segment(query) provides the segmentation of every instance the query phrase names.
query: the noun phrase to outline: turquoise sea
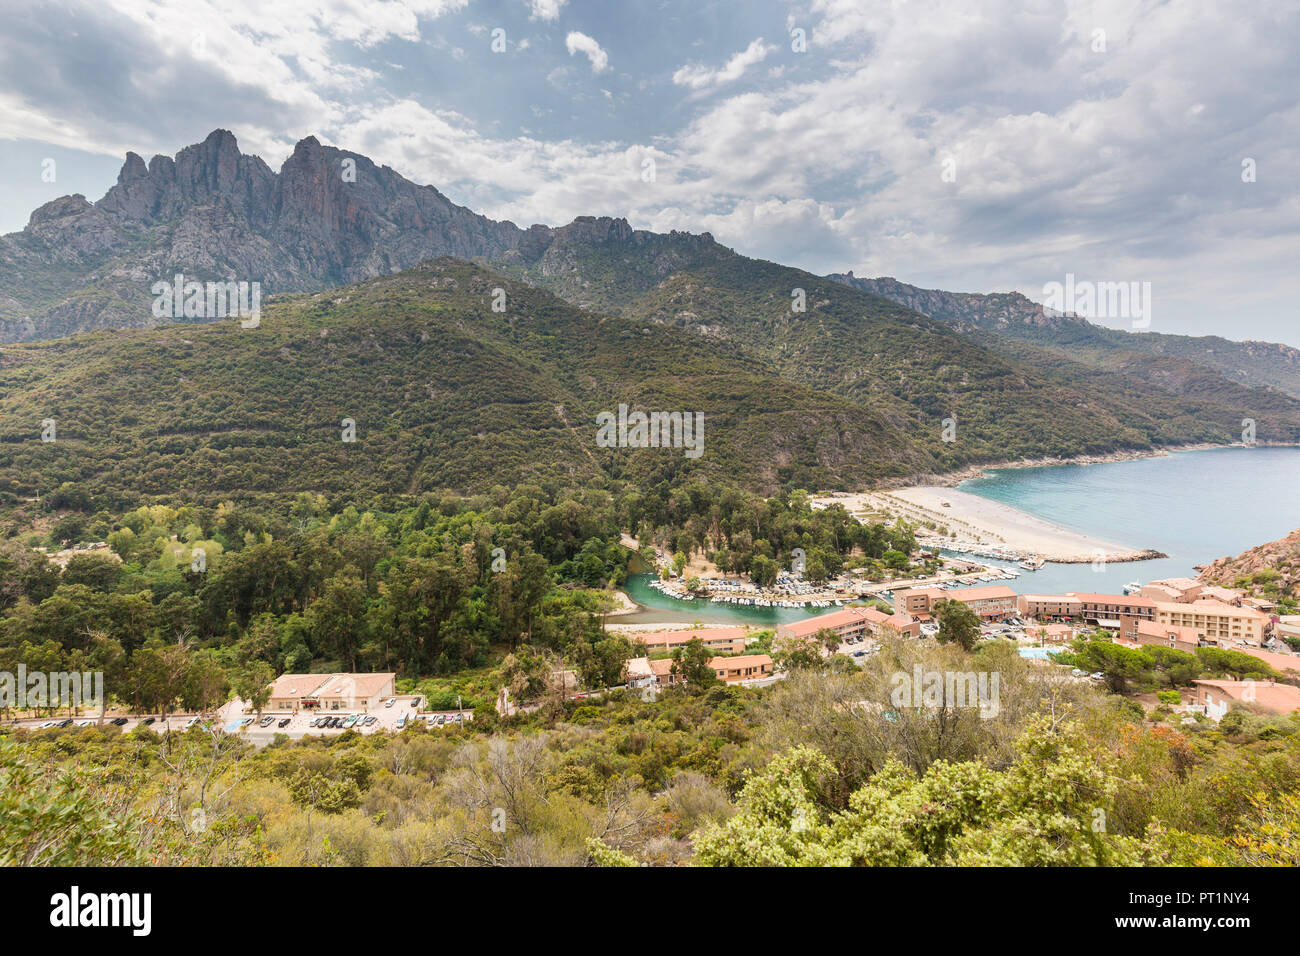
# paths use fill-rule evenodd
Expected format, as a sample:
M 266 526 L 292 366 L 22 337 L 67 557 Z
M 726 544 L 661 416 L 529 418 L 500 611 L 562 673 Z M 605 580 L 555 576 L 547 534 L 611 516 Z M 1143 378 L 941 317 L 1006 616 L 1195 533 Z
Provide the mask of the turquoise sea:
M 1175 453 L 1161 457 L 1109 463 L 992 470 L 984 477 L 961 483 L 961 490 L 986 497 L 1100 539 L 1135 548 L 1150 548 L 1169 554 L 1168 559 L 1110 564 L 1097 571 L 1090 565 L 1048 564 L 1038 572 L 1024 572 L 1011 586 L 1019 592 L 1044 593 L 1084 592 L 1121 593 L 1126 582 L 1195 575 L 1194 567 L 1282 537 L 1300 526 L 1300 447 L 1228 447 Z
M 1006 583 L 1021 593 L 1120 592 L 1128 582 L 1196 574 L 1193 567 L 1282 537 L 1300 526 L 1300 447 L 1231 447 L 1173 453 L 1167 456 L 1109 463 L 998 469 L 959 485 L 962 490 L 994 500 L 1096 538 L 1137 549 L 1150 548 L 1169 554 L 1167 559 L 1109 564 L 1096 571 L 1092 565 L 1050 564 Z M 769 626 L 827 611 L 820 609 L 741 608 L 698 601 L 684 604 L 647 587 L 648 575 L 630 578 L 626 591 L 647 610 L 611 621 L 692 621 Z

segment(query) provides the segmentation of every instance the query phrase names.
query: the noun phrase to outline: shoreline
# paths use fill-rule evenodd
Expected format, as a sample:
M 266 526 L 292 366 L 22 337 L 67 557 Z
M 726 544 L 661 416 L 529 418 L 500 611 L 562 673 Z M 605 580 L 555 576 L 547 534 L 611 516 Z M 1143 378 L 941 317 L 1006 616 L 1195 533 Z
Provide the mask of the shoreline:
M 926 474 L 888 481 L 868 491 L 823 493 L 815 496 L 818 501 L 841 504 L 860 518 L 872 514 L 908 520 L 918 525 L 918 542 L 930 547 L 965 546 L 973 550 L 1006 549 L 1024 555 L 1035 555 L 1050 563 L 1064 564 L 1140 562 L 1168 557 L 1156 549 L 1119 544 L 1061 526 L 1050 520 L 958 488 L 962 484 L 996 470 L 1108 463 L 1167 457 L 1182 452 L 1249 447 L 1242 444 L 1195 443 L 1070 457 L 1047 457 L 974 465 L 943 474 Z M 1288 443 L 1257 442 L 1259 447 L 1299 447 Z M 948 534 L 942 537 L 925 526 L 943 527 Z
M 1160 458 L 1183 452 L 1244 447 L 1241 443 L 1218 444 L 1214 443 L 1194 443 L 1190 444 L 1164 446 L 1152 449 L 1135 449 L 1104 453 L 1061 457 L 1054 456 L 1008 460 L 965 466 L 953 472 L 917 474 L 906 478 L 889 479 L 877 489 L 882 491 L 897 490 L 920 486 L 954 488 L 966 481 L 984 477 L 987 471 L 1070 465 L 1087 465 Z M 1256 442 L 1256 447 L 1300 447 L 1283 443 Z
M 929 484 L 912 486 L 889 492 L 867 493 L 836 500 L 858 506 L 850 509 L 899 516 L 918 525 L 918 543 L 931 547 L 950 547 L 957 545 L 977 551 L 1004 549 L 1023 556 L 1034 555 L 1047 562 L 1064 564 L 1136 562 L 1166 556 L 1154 549 L 1116 542 L 1069 529 L 1054 522 L 1006 504 L 949 486 Z M 926 528 L 927 524 L 944 529 L 945 534 Z
M 606 618 L 623 616 L 636 613 L 644 609 L 643 606 L 634 601 L 623 589 L 613 589 L 610 595 L 616 602 L 618 606 L 605 614 Z

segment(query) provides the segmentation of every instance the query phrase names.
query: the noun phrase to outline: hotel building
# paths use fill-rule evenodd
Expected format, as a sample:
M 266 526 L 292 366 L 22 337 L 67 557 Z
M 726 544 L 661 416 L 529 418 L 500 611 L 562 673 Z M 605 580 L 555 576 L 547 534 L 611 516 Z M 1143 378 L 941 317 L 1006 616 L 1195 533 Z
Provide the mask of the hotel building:
M 1161 625 L 1171 625 L 1195 629 L 1204 641 L 1221 645 L 1242 642 L 1262 643 L 1268 616 L 1252 608 L 1235 606 L 1212 600 L 1197 600 L 1189 603 L 1171 602 L 1159 602 L 1154 604 L 1154 620 Z
M 1004 585 L 964 588 L 949 591 L 939 588 L 915 588 L 898 591 L 895 595 L 895 605 L 897 610 L 922 619 L 927 618 L 931 615 L 934 604 L 941 600 L 955 600 L 967 605 L 981 620 L 990 621 L 1015 616 L 1017 612 L 1017 595 L 1012 589 Z
M 780 625 L 776 631 L 779 638 L 803 638 L 812 636 L 822 629 L 832 630 L 844 641 L 869 636 L 877 636 L 884 630 L 892 630 L 903 636 L 920 637 L 920 623 L 907 614 L 899 613 L 887 614 L 875 608 L 859 607 L 850 607 L 798 621 Z
M 1046 595 L 1020 594 L 1017 600 L 1019 615 L 1031 617 L 1039 621 L 1062 619 L 1073 620 L 1081 617 L 1082 601 L 1075 595 Z
M 730 653 L 742 653 L 746 646 L 746 627 L 725 627 L 685 629 L 629 634 L 629 638 L 633 643 L 640 642 L 646 646 L 647 655 L 673 651 L 688 644 L 692 639 L 699 638 L 706 648 L 715 652 Z

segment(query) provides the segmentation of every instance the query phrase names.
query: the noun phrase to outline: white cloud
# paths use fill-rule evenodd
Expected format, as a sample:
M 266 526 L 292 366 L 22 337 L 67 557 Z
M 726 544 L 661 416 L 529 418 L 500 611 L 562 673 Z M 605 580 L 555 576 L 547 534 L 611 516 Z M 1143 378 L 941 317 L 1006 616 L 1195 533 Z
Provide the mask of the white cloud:
M 530 18 L 551 22 L 557 19 L 562 9 L 566 4 L 568 0 L 527 0 L 530 7 Z
M 18 13 L 0 36 L 0 139 L 31 139 L 120 156 L 124 150 L 173 152 L 217 125 L 235 130 L 242 148 L 278 165 L 297 138 L 309 134 L 368 155 L 495 218 L 558 224 L 583 214 L 623 215 L 639 228 L 705 230 L 739 251 L 821 272 L 845 269 L 957 290 L 1036 289 L 1067 272 L 1105 279 L 1152 280 L 1160 300 L 1157 323 L 1183 310 L 1212 322 L 1242 306 L 1280 328 L 1300 294 L 1294 259 L 1300 245 L 1300 202 L 1289 170 L 1300 167 L 1300 108 L 1286 91 L 1297 85 L 1300 25 L 1277 0 L 1227 12 L 1204 0 L 1135 8 L 1113 0 L 989 0 L 977 8 L 954 0 L 914 0 L 904 5 L 815 0 L 797 18 L 815 40 L 805 56 L 755 41 L 714 69 L 730 52 L 700 42 L 697 63 L 676 69 L 671 86 L 642 68 L 640 87 L 614 89 L 613 104 L 575 122 L 570 93 L 583 72 L 577 61 L 546 62 L 541 41 L 515 63 L 536 94 L 520 106 L 531 132 L 504 121 L 489 97 L 453 113 L 441 89 L 411 89 L 408 53 L 456 38 L 454 29 L 431 31 L 423 20 L 463 3 L 379 4 L 362 15 L 350 0 L 316 4 L 309 13 L 242 0 L 193 0 L 185 13 L 160 0 L 80 1 L 79 35 L 53 44 L 45 21 Z M 595 74 L 609 70 L 608 56 L 594 38 L 572 31 L 565 44 L 570 57 L 582 52 Z M 664 44 L 638 63 L 681 64 L 678 45 Z M 649 131 L 615 125 L 624 111 L 643 110 Z M 1247 155 L 1259 161 L 1258 183 L 1242 184 L 1239 163 Z M 72 64 L 94 63 L 101 84 L 78 83 Z M 206 54 L 193 56 L 188 39 L 196 24 L 204 28 Z M 480 68 L 472 51 L 460 68 L 470 89 Z M 956 182 L 942 182 L 940 163 L 950 154 L 957 162 Z M 1107 32 L 1107 52 L 1091 51 L 1092 30 L 1100 24 Z M 339 56 L 383 42 L 382 56 Z M 643 182 L 640 163 L 655 158 L 655 182 Z M 611 20 L 609 43 L 626 42 Z M 391 62 L 409 67 L 398 83 Z
M 595 39 L 583 33 L 576 31 L 572 31 L 567 34 L 565 43 L 569 54 L 582 53 L 589 59 L 593 73 L 598 74 L 608 69 L 608 56 Z
M 674 84 L 696 90 L 716 86 L 739 79 L 749 67 L 760 62 L 777 49 L 774 45 L 766 44 L 761 37 L 752 41 L 746 49 L 733 55 L 722 68 L 716 70 L 702 66 L 683 66 L 674 73 L 672 79 Z

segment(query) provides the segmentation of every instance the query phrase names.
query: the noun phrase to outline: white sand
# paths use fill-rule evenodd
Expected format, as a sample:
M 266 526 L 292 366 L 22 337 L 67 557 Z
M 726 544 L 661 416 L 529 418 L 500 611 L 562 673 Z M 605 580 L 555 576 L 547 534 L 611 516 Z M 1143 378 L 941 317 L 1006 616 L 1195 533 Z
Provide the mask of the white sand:
M 819 500 L 842 504 L 852 512 L 883 512 L 904 517 L 912 521 L 929 521 L 945 526 L 958 535 L 957 542 L 966 545 L 1000 546 L 1024 553 L 1036 554 L 1049 561 L 1084 562 L 1096 559 L 1098 550 L 1106 561 L 1134 560 L 1148 552 L 1082 534 L 1000 503 L 950 487 L 932 486 L 915 486 L 886 492 L 829 496 Z
M 614 590 L 611 595 L 614 599 L 616 604 L 615 608 L 606 615 L 610 617 L 635 613 L 643 609 L 635 602 L 622 590 Z

